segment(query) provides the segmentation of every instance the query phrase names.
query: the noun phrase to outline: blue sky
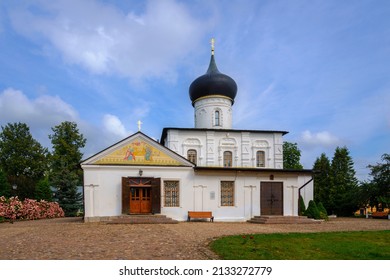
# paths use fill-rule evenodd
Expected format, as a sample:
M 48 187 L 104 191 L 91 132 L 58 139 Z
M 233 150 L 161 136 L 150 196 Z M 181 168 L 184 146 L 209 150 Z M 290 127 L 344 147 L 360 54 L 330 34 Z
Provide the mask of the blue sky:
M 193 110 L 188 94 L 188 87 L 194 79 L 206 72 L 210 57 L 210 39 L 214 37 L 216 41 L 215 57 L 219 70 L 233 78 L 238 85 L 238 93 L 233 109 L 233 129 L 285 130 L 289 131 L 284 140 L 297 143 L 302 153 L 301 160 L 305 168 L 312 168 L 314 161 L 323 151 L 331 160 L 336 146 L 347 146 L 353 158 L 358 179 L 366 179 L 369 171 L 366 166 L 380 161 L 381 154 L 390 153 L 390 2 L 386 0 L 358 1 L 239 0 L 155 1 L 102 1 L 39 0 L 35 1 L 1 1 L 0 6 L 0 126 L 12 122 L 25 122 L 30 126 L 33 136 L 45 146 L 50 148 L 49 136 L 52 127 L 64 121 L 75 121 L 88 142 L 83 152 L 87 157 L 137 131 L 137 120 L 143 121 L 142 131 L 155 139 L 159 139 L 163 127 L 194 127 Z

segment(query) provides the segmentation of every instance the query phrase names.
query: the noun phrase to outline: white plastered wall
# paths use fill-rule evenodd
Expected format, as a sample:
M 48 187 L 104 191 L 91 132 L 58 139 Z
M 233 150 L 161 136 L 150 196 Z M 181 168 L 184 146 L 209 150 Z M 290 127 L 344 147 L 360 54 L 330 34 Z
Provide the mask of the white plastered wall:
M 226 129 L 232 129 L 232 102 L 230 99 L 222 97 L 207 97 L 199 100 L 195 102 L 194 106 L 195 120 L 195 128 L 203 128 Z M 214 115 L 215 111 L 220 111 L 220 122 L 218 126 L 215 124 L 215 120 Z
M 256 151 L 265 151 L 265 167 L 283 169 L 282 133 L 255 132 L 246 132 L 234 131 L 230 132 L 218 131 L 181 130 L 169 129 L 165 143 L 166 147 L 186 158 L 188 149 L 193 149 L 197 151 L 198 159 L 197 166 L 223 166 L 223 151 L 231 151 L 233 155 L 233 167 L 256 167 Z
M 122 177 L 138 177 L 140 168 L 143 172 L 143 177 L 150 177 L 161 178 L 161 214 L 180 221 L 186 221 L 188 211 L 212 211 L 216 221 L 246 221 L 252 217 L 261 215 L 260 194 L 260 182 L 269 182 L 271 173 L 266 173 L 260 176 L 247 173 L 234 172 L 227 174 L 194 173 L 192 167 L 172 167 L 96 166 L 91 166 L 83 166 L 84 172 L 85 217 L 87 221 L 107 220 L 121 215 L 122 207 L 121 181 Z M 283 210 L 285 216 L 296 216 L 298 212 L 298 189 L 311 179 L 311 175 L 301 175 L 282 173 L 276 173 L 272 182 L 283 182 Z M 178 180 L 180 188 L 180 207 L 164 207 L 164 180 Z M 220 181 L 235 181 L 234 206 L 221 206 Z M 306 203 L 312 198 L 312 182 L 300 191 Z
M 156 167 L 140 166 L 136 167 L 132 166 L 103 166 L 91 165 L 89 166 L 83 166 L 84 172 L 84 188 L 85 216 L 86 220 L 97 220 L 108 219 L 111 217 L 116 217 L 122 215 L 122 177 L 138 177 L 140 168 L 143 172 L 142 177 L 153 177 L 162 179 L 161 186 L 163 185 L 163 180 L 178 180 L 180 183 L 181 196 L 188 192 L 185 189 L 192 185 L 193 171 L 191 167 Z M 182 217 L 176 213 L 181 213 L 181 209 L 176 209 L 174 214 L 167 211 L 168 214 L 172 214 L 176 217 Z M 164 206 L 162 208 L 162 215 L 165 211 Z M 163 197 L 161 199 L 161 205 L 163 205 Z M 187 204 L 184 199 L 182 204 Z M 162 191 L 163 195 L 163 187 L 161 187 Z

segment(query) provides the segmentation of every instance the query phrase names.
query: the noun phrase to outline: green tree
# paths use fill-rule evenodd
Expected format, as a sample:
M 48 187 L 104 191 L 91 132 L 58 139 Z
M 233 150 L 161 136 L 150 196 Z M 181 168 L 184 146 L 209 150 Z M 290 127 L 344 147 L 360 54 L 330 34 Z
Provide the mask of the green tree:
M 2 196 L 9 197 L 11 194 L 11 187 L 7 179 L 5 172 L 3 172 L 0 168 L 0 197 Z
M 353 165 L 353 161 L 349 154 L 348 148 L 344 147 L 337 147 L 334 154 L 331 165 L 332 182 L 332 186 L 330 190 L 330 210 L 336 214 L 340 216 L 348 216 L 352 215 L 354 211 L 358 208 L 359 204 L 359 191 L 358 182 L 355 176 L 355 171 Z
M 46 176 L 37 183 L 35 191 L 35 199 L 37 200 L 41 200 L 52 201 L 52 190 L 51 190 L 48 177 Z
M 286 169 L 303 169 L 303 167 L 301 163 L 300 162 L 301 152 L 298 147 L 297 143 L 291 143 L 287 141 L 283 142 L 283 168 Z
M 380 202 L 384 207 L 389 207 L 390 193 L 390 154 L 384 153 L 381 158 L 383 163 L 378 163 L 375 165 L 370 165 L 367 167 L 371 169 L 370 174 L 372 178 L 370 183 L 367 183 L 365 196 L 366 200 L 372 206 L 378 206 Z
M 323 152 L 320 157 L 316 159 L 316 160 L 313 166 L 314 174 L 314 199 L 317 203 L 321 202 L 327 210 L 331 208 L 330 196 L 330 191 L 332 187 L 331 184 L 332 183 L 331 176 L 331 165 L 329 159 Z
M 53 150 L 51 158 L 51 165 L 50 182 L 56 189 L 56 198 L 67 216 L 74 216 L 82 204 L 82 195 L 77 190 L 77 186 L 82 185 L 82 171 L 79 163 L 83 157 L 80 149 L 84 147 L 86 142 L 82 134 L 80 134 L 76 123 L 72 122 L 62 122 L 61 124 L 52 128 L 54 133 L 49 136 L 53 146 Z
M 374 184 L 370 181 L 365 181 L 360 184 L 359 197 L 360 207 L 373 206 L 377 205 L 377 200 L 375 194 L 375 189 Z
M 36 183 L 44 176 L 44 173 L 47 169 L 47 160 L 48 150 L 42 147 L 41 144 L 32 137 L 29 127 L 24 123 L 8 123 L 5 127 L 2 127 L 2 131 L 0 134 L 0 165 L 8 177 L 8 182 L 12 185 L 17 187 L 15 194 L 22 198 L 34 198 L 34 192 Z

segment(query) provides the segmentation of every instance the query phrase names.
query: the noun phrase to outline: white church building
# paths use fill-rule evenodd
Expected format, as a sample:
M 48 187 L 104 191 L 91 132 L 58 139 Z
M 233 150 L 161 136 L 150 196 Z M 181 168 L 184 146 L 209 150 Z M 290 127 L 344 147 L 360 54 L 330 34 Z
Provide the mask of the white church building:
M 85 221 L 108 221 L 124 215 L 143 214 L 161 214 L 179 221 L 187 221 L 188 211 L 211 211 L 215 221 L 246 221 L 256 216 L 298 216 L 298 199 L 301 194 L 306 203 L 313 199 L 313 187 L 312 170 L 283 170 L 283 137 L 287 131 L 243 130 L 232 128 L 232 110 L 237 91 L 237 86 L 234 80 L 217 69 L 213 48 L 207 72 L 193 81 L 189 89 L 189 94 L 194 110 L 195 128 L 163 128 L 159 143 L 140 131 L 84 160 L 81 164 L 84 174 L 84 193 Z

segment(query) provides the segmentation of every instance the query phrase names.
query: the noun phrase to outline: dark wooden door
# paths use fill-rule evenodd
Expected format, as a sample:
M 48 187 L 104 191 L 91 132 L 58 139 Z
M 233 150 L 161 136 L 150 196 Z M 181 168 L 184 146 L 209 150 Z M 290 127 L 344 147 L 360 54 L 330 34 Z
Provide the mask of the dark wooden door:
M 157 214 L 161 213 L 161 182 L 160 178 L 154 178 L 152 181 L 152 190 L 151 188 L 152 195 L 152 212 L 153 214 Z
M 261 191 L 260 195 L 261 197 L 261 215 L 283 215 L 283 182 L 261 182 Z
M 150 213 L 151 211 L 151 187 L 130 187 L 130 204 L 129 206 L 131 215 L 132 214 L 141 214 Z

